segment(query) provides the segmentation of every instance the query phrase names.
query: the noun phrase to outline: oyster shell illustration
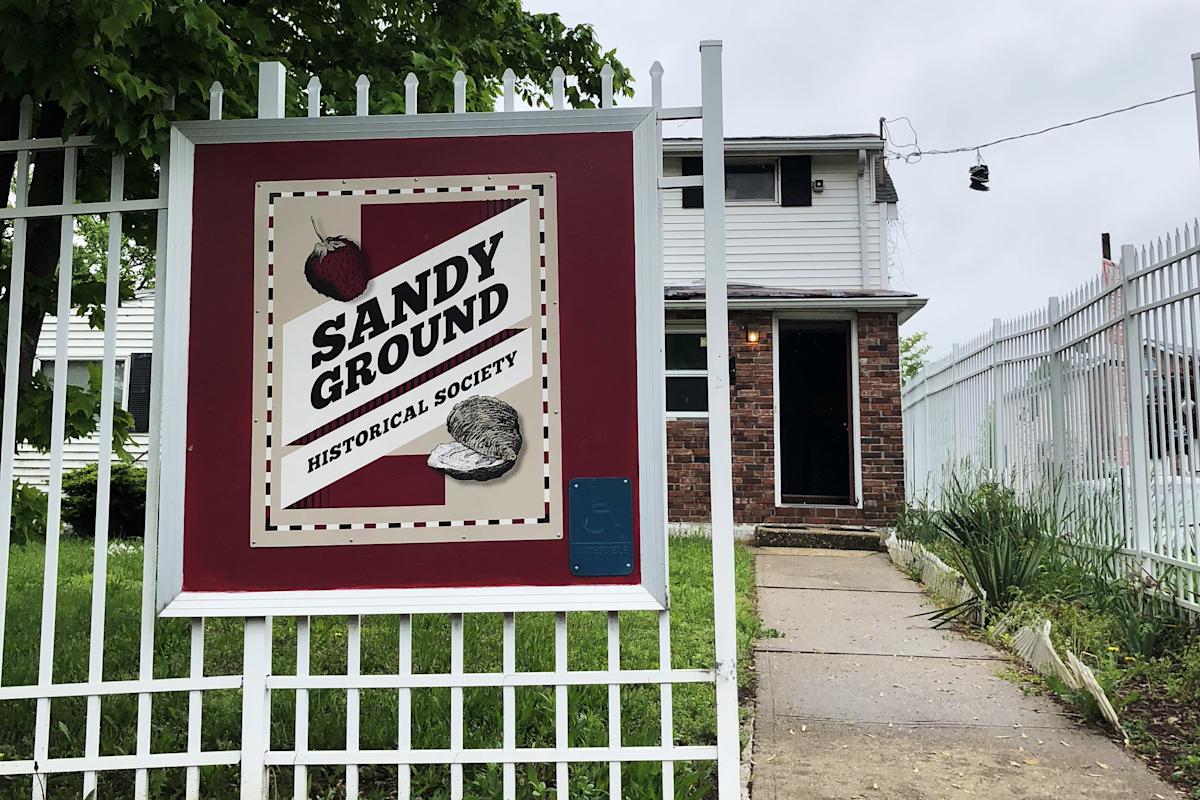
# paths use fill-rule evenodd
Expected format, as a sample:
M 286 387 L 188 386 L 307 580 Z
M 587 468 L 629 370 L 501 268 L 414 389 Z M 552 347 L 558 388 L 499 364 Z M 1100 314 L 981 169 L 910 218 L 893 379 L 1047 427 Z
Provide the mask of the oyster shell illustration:
M 427 461 L 428 466 L 458 480 L 488 481 L 501 477 L 514 466 L 523 444 L 518 413 L 512 406 L 493 397 L 476 396 L 461 401 L 454 406 L 447 418 L 447 430 L 454 440 L 434 447 Z
M 515 460 L 522 446 L 522 438 L 518 415 L 514 408 L 505 402 L 489 396 L 476 396 L 461 401 L 454 406 L 447 418 L 447 430 L 456 441 L 472 449 L 494 458 Z
M 501 477 L 513 467 L 516 461 L 493 458 L 456 442 L 446 442 L 435 447 L 427 460 L 428 465 L 458 480 L 486 481 Z

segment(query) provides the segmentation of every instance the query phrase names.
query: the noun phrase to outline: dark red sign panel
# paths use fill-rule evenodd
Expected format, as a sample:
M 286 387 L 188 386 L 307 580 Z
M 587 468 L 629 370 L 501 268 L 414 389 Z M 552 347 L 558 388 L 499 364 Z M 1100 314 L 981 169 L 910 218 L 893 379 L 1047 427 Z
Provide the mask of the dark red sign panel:
M 195 145 L 182 566 L 184 591 L 223 591 L 639 583 L 639 564 L 627 575 L 585 578 L 573 575 L 568 555 L 568 482 L 577 478 L 628 478 L 633 485 L 632 528 L 638 530 L 638 402 L 632 136 L 629 132 L 412 139 Z

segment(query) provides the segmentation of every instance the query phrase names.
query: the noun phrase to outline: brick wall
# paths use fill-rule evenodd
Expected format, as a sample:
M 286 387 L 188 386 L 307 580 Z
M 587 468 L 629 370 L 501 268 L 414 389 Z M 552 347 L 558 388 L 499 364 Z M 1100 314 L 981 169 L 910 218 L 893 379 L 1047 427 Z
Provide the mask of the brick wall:
M 737 523 L 790 522 L 837 524 L 885 525 L 891 523 L 903 500 L 904 476 L 898 362 L 899 350 L 897 322 L 895 313 L 862 313 L 858 314 L 859 407 L 862 448 L 863 508 L 820 506 L 775 507 L 772 313 L 768 311 L 733 311 L 730 315 L 730 346 L 736 374 L 731 391 L 731 421 L 733 437 L 734 512 Z M 706 420 L 683 420 L 667 422 L 668 511 L 671 521 L 704 521 L 708 520 L 709 458 Z M 668 312 L 668 322 L 699 319 L 693 312 Z M 746 329 L 758 329 L 760 340 L 754 344 L 747 342 Z

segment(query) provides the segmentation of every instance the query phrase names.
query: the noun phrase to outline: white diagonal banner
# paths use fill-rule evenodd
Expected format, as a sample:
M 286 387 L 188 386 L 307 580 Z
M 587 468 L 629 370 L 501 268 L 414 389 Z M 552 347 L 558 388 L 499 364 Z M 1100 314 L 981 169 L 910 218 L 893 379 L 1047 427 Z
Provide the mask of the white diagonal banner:
M 495 396 L 533 376 L 535 351 L 532 331 L 526 329 L 325 435 L 285 454 L 281 460 L 279 486 L 281 506 L 286 507 L 310 495 L 444 424 L 451 409 L 461 400 L 478 395 Z M 523 424 L 537 426 L 537 420 L 521 420 Z

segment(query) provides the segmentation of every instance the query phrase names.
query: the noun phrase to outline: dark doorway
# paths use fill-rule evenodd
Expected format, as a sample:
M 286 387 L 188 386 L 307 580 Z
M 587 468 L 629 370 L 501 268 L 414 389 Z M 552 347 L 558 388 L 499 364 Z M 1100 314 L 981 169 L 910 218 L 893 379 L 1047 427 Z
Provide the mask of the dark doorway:
M 780 320 L 778 341 L 779 427 L 779 447 L 781 494 L 784 503 L 854 504 L 851 354 L 850 321 L 818 321 Z

